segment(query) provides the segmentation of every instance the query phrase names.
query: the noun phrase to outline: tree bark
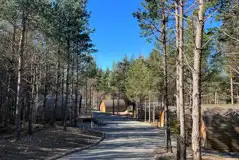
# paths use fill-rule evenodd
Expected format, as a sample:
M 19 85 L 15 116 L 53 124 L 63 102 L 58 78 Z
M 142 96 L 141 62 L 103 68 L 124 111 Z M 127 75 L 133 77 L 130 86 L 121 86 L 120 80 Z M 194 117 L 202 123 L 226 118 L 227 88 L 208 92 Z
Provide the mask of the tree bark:
M 19 52 L 17 72 L 17 90 L 16 105 L 15 122 L 16 129 L 15 130 L 15 139 L 18 140 L 20 139 L 20 129 L 21 105 L 22 95 L 21 97 L 22 91 L 22 84 L 23 66 L 23 60 L 25 41 L 26 24 L 26 20 L 25 13 L 23 10 L 22 17 L 22 30 L 20 40 L 20 42 L 19 47 L 20 45 Z
M 86 75 L 86 80 L 85 93 L 85 111 L 83 111 L 87 113 L 88 97 L 88 79 Z
M 32 135 L 33 131 L 32 133 L 32 112 L 34 104 L 34 96 L 35 92 L 34 83 L 34 79 L 33 70 L 31 66 L 31 81 L 30 79 L 31 83 L 31 87 L 30 85 L 31 92 L 28 94 L 30 94 L 29 99 L 30 97 L 30 102 L 28 110 L 28 134 L 31 135 Z
M 64 105 L 64 98 L 65 100 L 64 96 L 65 96 L 64 90 L 64 86 L 65 82 L 64 84 L 65 78 L 64 73 L 65 75 L 64 70 L 64 66 L 63 64 L 62 73 L 62 80 L 61 84 L 62 82 L 61 87 L 62 101 L 61 106 L 62 106 L 61 110 L 62 120 L 62 125 L 64 125 L 64 116 L 65 118 L 64 113 L 65 115 L 64 108 L 65 108 Z
M 13 77 L 13 66 L 11 63 L 7 69 L 8 76 L 7 77 L 7 84 L 6 101 L 4 106 L 3 121 L 3 126 L 6 127 L 7 127 L 7 122 L 9 118 L 8 118 L 10 102 L 11 95 L 10 93 L 11 85 L 11 81 Z M 15 54 L 15 50 L 16 44 L 15 46 L 16 38 L 16 20 L 14 20 L 13 28 L 12 43 L 12 52 L 11 61 L 13 61 Z
M 78 87 L 79 81 L 78 83 L 79 79 L 79 63 L 78 65 L 79 61 L 79 57 L 77 53 L 76 56 L 76 79 L 75 94 L 75 102 L 74 113 L 75 111 L 74 116 L 75 116 L 74 119 L 74 125 L 76 128 L 77 124 L 77 118 L 79 117 L 79 113 L 78 98 Z
M 75 118 L 73 108 L 73 104 L 74 96 L 73 98 L 74 92 L 74 55 L 73 53 L 71 59 L 72 57 L 71 75 L 71 101 L 70 106 L 71 104 L 70 108 L 71 112 L 70 110 L 71 117 L 70 115 L 71 119 L 71 120 L 70 123 L 71 121 L 71 126 L 75 125 L 74 124 L 74 116 Z
M 179 84 L 179 15 L 178 6 L 179 0 L 175 0 L 174 5 L 175 3 L 175 19 L 176 35 L 176 100 L 177 116 L 177 124 L 181 123 L 180 122 L 180 111 L 179 94 L 179 87 L 180 89 Z M 180 158 L 180 138 L 178 134 L 177 136 L 177 160 L 181 159 Z M 178 131 L 179 133 L 181 132 L 179 131 Z
M 234 104 L 234 91 L 233 80 L 232 71 L 230 71 L 230 82 L 231 96 L 231 104 Z
M 215 92 L 214 103 L 215 105 L 218 104 L 218 95 L 217 91 Z
M 147 120 L 147 110 L 146 101 L 146 97 L 145 100 L 145 115 L 144 119 L 145 117 L 145 123 Z
M 120 94 L 118 90 L 117 99 L 117 114 L 119 114 L 119 111 L 120 99 L 119 100 L 120 96 L 119 98 Z
M 115 98 L 113 94 L 113 116 L 115 113 L 115 107 L 114 100 Z
M 204 26 L 204 0 L 199 0 L 198 20 L 197 24 L 196 25 L 195 47 L 194 52 L 194 59 L 193 78 L 193 91 L 192 118 L 192 122 L 193 120 L 192 129 L 192 144 L 193 156 L 193 160 L 201 160 L 201 155 L 200 136 L 201 114 L 201 67 L 202 47 L 203 32 Z
M 180 0 L 179 3 L 179 58 L 178 56 L 179 62 L 179 66 L 178 70 L 179 74 L 179 101 L 180 125 L 180 160 L 185 160 L 186 158 L 186 145 L 185 140 L 186 142 L 185 125 L 185 115 L 184 96 L 184 75 L 183 62 L 184 38 L 184 27 L 183 23 L 184 11 L 184 0 Z
M 156 109 L 154 104 L 153 107 L 153 123 L 155 123 L 155 109 Z
M 92 83 L 90 81 L 89 86 L 89 108 L 91 113 L 92 105 L 91 107 L 92 103 L 91 101 L 92 99 Z
M 165 131 L 165 150 L 168 152 L 172 152 L 172 150 L 170 134 L 169 119 L 168 114 L 169 116 L 168 103 L 168 91 L 167 72 L 167 54 L 166 37 L 166 23 L 165 6 L 165 1 L 163 0 L 161 0 L 162 4 L 162 38 L 163 48 L 163 52 L 164 58 L 163 56 L 164 73 L 164 103 L 165 119 L 164 123 Z
M 82 103 L 82 94 L 80 94 L 79 107 L 79 117 L 81 113 Z
M 49 91 L 48 86 L 49 86 L 48 83 L 49 83 L 48 80 L 48 76 L 49 66 L 47 60 L 48 62 L 48 54 L 46 50 L 45 60 L 45 64 L 46 62 L 45 67 L 45 75 L 44 90 L 44 98 L 42 112 L 42 120 L 44 123 L 45 119 L 45 112 L 47 105 L 47 101 L 48 89 Z
M 67 50 L 68 54 L 67 52 L 67 66 L 66 81 L 66 95 L 65 99 L 64 112 L 64 130 L 66 130 L 67 126 L 66 121 L 67 123 L 67 115 L 68 111 L 67 113 L 68 107 L 69 91 L 69 82 L 70 66 L 70 42 L 68 39 L 67 45 L 68 49 Z
M 39 91 L 39 85 L 37 80 L 39 79 L 38 74 L 38 66 L 39 65 L 35 64 L 34 73 L 35 77 L 34 75 L 34 87 L 35 91 L 34 98 L 34 104 L 32 112 L 33 112 L 33 116 L 32 116 L 34 124 L 36 121 L 36 112 L 38 108 Z
M 56 118 L 56 114 L 58 106 L 58 97 L 59 93 L 60 81 L 60 73 L 59 75 L 60 69 L 60 56 L 59 58 L 60 54 L 60 46 L 58 46 L 58 56 L 57 54 L 58 58 L 57 63 L 56 80 L 55 85 L 56 85 L 55 92 L 55 101 L 53 113 L 53 119 L 52 123 L 55 127 Z
M 177 115 L 177 119 L 179 122 L 180 117 L 179 119 L 180 111 L 179 96 L 179 18 L 178 5 L 179 1 L 178 3 L 179 0 L 175 0 L 175 18 L 176 34 L 176 99 Z
M 151 121 L 151 109 L 150 96 L 149 97 L 149 124 Z

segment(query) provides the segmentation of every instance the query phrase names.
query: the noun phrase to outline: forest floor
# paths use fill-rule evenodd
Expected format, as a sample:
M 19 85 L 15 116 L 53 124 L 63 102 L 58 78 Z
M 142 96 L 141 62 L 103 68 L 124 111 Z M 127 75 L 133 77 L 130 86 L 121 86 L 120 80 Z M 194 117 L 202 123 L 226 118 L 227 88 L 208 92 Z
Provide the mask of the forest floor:
M 55 155 L 63 153 L 71 149 L 84 147 L 88 146 L 97 142 L 101 139 L 101 136 L 93 134 L 86 130 L 82 130 L 75 128 L 68 127 L 66 132 L 61 127 L 54 128 L 48 128 L 38 131 L 31 136 L 25 136 L 23 135 L 19 141 L 14 141 L 14 139 L 10 137 L 11 138 L 0 138 L 0 154 L 1 160 L 15 160 L 36 159 L 46 159 Z

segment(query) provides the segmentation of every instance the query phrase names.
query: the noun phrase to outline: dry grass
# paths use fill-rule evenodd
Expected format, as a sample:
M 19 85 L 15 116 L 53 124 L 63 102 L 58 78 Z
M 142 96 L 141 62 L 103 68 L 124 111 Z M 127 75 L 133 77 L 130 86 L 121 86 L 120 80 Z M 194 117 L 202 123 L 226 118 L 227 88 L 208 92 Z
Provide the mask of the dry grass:
M 4 139 L 0 140 L 0 159 L 7 160 L 11 160 L 40 159 L 46 159 L 47 157 L 51 157 L 57 154 L 65 152 L 70 149 L 78 148 L 87 146 L 92 144 L 96 142 L 100 139 L 99 135 L 90 135 L 87 131 L 81 130 L 74 128 L 69 127 L 67 131 L 65 131 L 60 127 L 55 128 L 50 128 L 37 132 L 32 136 L 23 136 L 20 141 L 15 141 L 12 139 Z

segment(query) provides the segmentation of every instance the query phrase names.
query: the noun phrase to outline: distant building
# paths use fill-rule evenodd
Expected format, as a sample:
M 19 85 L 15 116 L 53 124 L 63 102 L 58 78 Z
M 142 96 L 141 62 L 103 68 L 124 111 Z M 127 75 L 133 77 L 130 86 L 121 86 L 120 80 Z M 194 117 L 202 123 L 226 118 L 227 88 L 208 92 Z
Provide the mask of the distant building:
M 100 103 L 100 108 L 99 108 L 101 112 L 113 112 L 113 100 L 102 100 Z M 116 98 L 114 101 L 114 112 L 125 112 L 127 108 L 126 105 L 125 101 L 123 99 L 119 99 L 119 107 L 118 105 L 118 101 Z

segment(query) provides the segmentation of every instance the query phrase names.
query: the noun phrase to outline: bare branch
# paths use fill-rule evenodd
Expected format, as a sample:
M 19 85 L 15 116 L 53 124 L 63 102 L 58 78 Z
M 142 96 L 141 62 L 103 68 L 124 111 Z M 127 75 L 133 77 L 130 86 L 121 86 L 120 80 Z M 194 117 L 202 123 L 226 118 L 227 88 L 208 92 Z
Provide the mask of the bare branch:
M 231 68 L 233 70 L 238 74 L 239 74 L 239 71 L 231 66 L 232 65 L 228 65 L 230 69 Z
M 214 35 L 212 36 L 211 36 L 207 42 L 202 46 L 202 50 L 212 39 L 213 37 L 214 39 Z
M 214 12 L 207 16 L 204 20 L 204 23 L 206 21 L 214 15 L 218 10 L 217 8 Z
M 234 40 L 238 42 L 239 42 L 239 39 L 238 39 L 234 37 L 233 37 L 225 32 L 226 31 L 221 30 L 225 35 Z
M 12 93 L 17 94 L 16 92 L 9 87 L 7 87 L 9 86 L 2 81 L 4 80 L 1 80 L 1 82 L 5 87 L 6 85 L 6 88 L 10 90 Z
M 160 29 L 158 29 L 158 27 L 151 21 L 148 22 L 153 26 L 154 30 L 155 29 L 160 33 L 162 33 Z
M 190 65 L 187 57 L 185 53 L 184 55 L 185 61 L 190 70 L 193 72 L 194 70 Z
M 197 1 L 195 1 L 192 5 L 187 8 L 187 10 L 185 10 L 184 15 L 186 13 L 199 2 Z

